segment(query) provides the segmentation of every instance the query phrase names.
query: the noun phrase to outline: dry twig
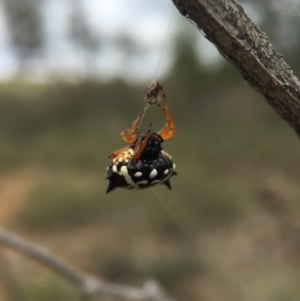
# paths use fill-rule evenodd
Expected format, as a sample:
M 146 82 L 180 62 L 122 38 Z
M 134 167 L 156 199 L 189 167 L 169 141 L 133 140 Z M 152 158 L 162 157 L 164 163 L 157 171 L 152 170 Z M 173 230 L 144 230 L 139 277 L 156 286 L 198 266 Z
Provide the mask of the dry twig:
M 182 15 L 187 18 L 204 33 L 205 37 L 215 45 L 223 57 L 233 65 L 244 79 L 258 92 L 264 96 L 267 101 L 283 119 L 287 121 L 300 137 L 300 86 L 298 78 L 294 75 L 290 67 L 283 59 L 281 55 L 277 53 L 269 42 L 268 38 L 248 16 L 241 5 L 234 0 L 172 0 Z
M 127 300 L 152 301 L 170 301 L 174 300 L 166 296 L 158 284 L 152 280 L 145 282 L 142 288 L 136 288 L 128 286 L 114 284 L 100 280 L 93 276 L 84 273 L 69 263 L 51 253 L 47 250 L 28 241 L 6 230 L 0 228 L 0 245 L 5 245 L 35 260 L 57 272 L 80 289 L 82 294 L 87 297 L 92 297 L 98 295 L 107 295 L 120 298 Z

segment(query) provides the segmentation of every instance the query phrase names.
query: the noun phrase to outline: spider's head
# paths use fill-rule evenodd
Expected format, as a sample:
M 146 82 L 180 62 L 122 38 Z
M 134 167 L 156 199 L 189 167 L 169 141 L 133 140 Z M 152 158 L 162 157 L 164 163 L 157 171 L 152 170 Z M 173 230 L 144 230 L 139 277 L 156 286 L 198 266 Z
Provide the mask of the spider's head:
M 162 149 L 161 142 L 162 144 L 164 140 L 162 138 L 159 134 L 152 132 L 151 133 L 146 143 L 146 144 L 141 153 L 141 158 L 149 158 L 158 156 Z M 145 138 L 145 136 L 144 136 L 140 138 L 139 138 L 136 143 L 139 141 L 142 142 Z

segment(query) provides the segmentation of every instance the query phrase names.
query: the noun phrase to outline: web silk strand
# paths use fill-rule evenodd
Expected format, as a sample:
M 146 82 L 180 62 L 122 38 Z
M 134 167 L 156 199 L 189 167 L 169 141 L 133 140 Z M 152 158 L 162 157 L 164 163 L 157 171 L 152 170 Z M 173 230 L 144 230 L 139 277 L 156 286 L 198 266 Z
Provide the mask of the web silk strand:
M 170 19 L 167 30 L 165 36 L 162 48 L 159 59 L 155 74 L 154 78 L 156 81 L 156 79 L 159 69 L 162 59 L 166 45 L 167 39 L 169 35 L 170 30 L 175 12 L 176 7 L 175 5 L 177 1 L 177 0 L 176 1 L 174 5 Z M 139 130 L 143 120 L 146 112 L 147 110 L 150 106 L 149 104 L 146 104 L 142 113 L 142 115 L 139 123 L 137 128 L 137 132 Z
M 159 71 L 159 69 L 163 55 L 165 49 L 166 43 L 170 30 L 173 19 L 175 12 L 175 5 L 174 5 L 170 19 L 169 23 L 164 40 L 161 52 L 158 63 L 155 74 L 154 79 L 156 79 L 158 71 Z

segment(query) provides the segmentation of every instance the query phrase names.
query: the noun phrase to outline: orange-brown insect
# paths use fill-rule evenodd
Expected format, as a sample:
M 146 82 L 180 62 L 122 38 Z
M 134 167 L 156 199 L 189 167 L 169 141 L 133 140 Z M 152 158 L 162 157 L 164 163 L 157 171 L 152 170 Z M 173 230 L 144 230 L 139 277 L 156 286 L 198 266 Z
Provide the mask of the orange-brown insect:
M 138 189 L 150 187 L 157 184 L 164 184 L 171 190 L 171 186 L 169 180 L 171 176 L 176 175 L 175 168 L 172 158 L 167 152 L 163 151 L 161 144 L 165 140 L 171 138 L 175 135 L 176 130 L 165 93 L 161 84 L 153 80 L 145 97 L 146 102 L 151 105 L 155 104 L 163 110 L 166 118 L 166 123 L 163 129 L 157 133 L 152 132 L 152 123 L 150 124 L 147 133 L 141 133 L 137 131 L 141 120 L 146 110 L 142 111 L 134 121 L 129 129 L 122 131 L 120 135 L 121 139 L 130 144 L 116 151 L 112 152 L 109 156 L 112 160 L 107 169 L 107 178 L 109 182 L 107 193 L 118 187 L 123 187 L 129 189 Z M 163 101 L 163 106 L 159 105 L 160 95 L 162 95 Z

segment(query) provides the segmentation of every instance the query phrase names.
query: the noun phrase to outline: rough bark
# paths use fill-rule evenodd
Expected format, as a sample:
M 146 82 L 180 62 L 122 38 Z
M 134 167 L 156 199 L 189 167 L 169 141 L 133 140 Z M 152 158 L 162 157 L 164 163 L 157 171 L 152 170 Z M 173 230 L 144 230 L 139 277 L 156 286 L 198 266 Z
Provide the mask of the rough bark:
M 172 0 L 175 5 L 183 16 L 187 18 L 204 33 L 205 37 L 216 46 L 221 55 L 236 68 L 245 81 L 249 83 L 255 90 L 264 96 L 267 101 L 283 119 L 287 121 L 300 138 L 300 84 L 298 79 L 289 66 L 284 60 L 281 55 L 276 52 L 270 43 L 266 34 L 260 30 L 256 24 L 251 20 L 245 12 L 242 6 L 234 0 Z

